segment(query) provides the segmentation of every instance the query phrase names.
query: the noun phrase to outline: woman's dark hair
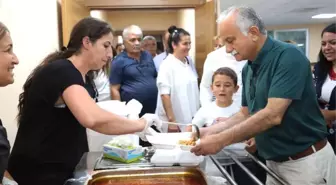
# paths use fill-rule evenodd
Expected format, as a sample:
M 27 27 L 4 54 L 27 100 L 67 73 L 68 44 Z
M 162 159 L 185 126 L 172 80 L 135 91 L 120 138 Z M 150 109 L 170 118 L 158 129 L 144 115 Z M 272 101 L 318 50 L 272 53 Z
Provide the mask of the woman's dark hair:
M 112 47 L 112 51 L 113 55 L 112 60 L 107 63 L 107 64 L 103 66 L 103 71 L 108 77 L 110 73 L 110 69 L 111 63 L 113 60 L 117 55 L 116 49 L 112 46 L 110 47 Z
M 7 32 L 9 32 L 8 28 L 1 22 L 0 23 L 0 40 L 4 37 Z
M 173 42 L 176 46 L 181 40 L 181 37 L 184 36 L 190 36 L 189 32 L 188 32 L 182 28 L 178 28 L 175 26 L 170 26 L 168 29 L 169 35 L 170 33 L 168 40 L 168 44 L 167 53 L 173 53 L 174 51 L 173 46 Z
M 318 60 L 318 64 L 320 68 L 321 69 L 317 72 L 316 77 L 316 78 L 323 79 L 327 76 L 329 72 L 332 67 L 332 62 L 328 61 L 326 57 L 324 55 L 322 51 L 322 46 L 321 48 L 318 56 L 319 62 Z M 336 24 L 334 23 L 333 23 L 324 28 L 321 34 L 321 38 L 322 38 L 324 33 L 328 32 L 331 33 L 335 33 L 336 35 Z
M 113 33 L 113 31 L 109 24 L 103 21 L 91 17 L 87 17 L 79 21 L 73 28 L 71 32 L 69 41 L 67 47 L 62 47 L 61 51 L 57 51 L 50 54 L 43 60 L 41 64 L 36 67 L 28 77 L 26 81 L 23 86 L 23 92 L 19 96 L 19 102 L 18 107 L 19 111 L 18 116 L 18 123 L 20 123 L 25 107 L 25 101 L 28 95 L 29 90 L 33 81 L 35 74 L 45 67 L 47 65 L 51 63 L 60 59 L 66 59 L 74 55 L 80 54 L 82 46 L 82 41 L 84 37 L 88 37 L 92 43 L 94 43 L 103 36 L 110 33 Z M 91 84 L 93 83 L 93 79 L 96 74 L 94 71 L 90 71 L 87 75 L 88 79 L 89 79 Z
M 116 50 L 120 47 L 124 46 L 123 45 L 122 43 L 118 43 L 116 46 Z
M 214 73 L 212 77 L 212 82 L 214 82 L 215 76 L 218 75 L 224 75 L 229 77 L 233 80 L 234 84 L 234 86 L 238 86 L 237 85 L 238 80 L 237 75 L 235 71 L 228 67 L 222 67 L 218 69 L 214 72 Z

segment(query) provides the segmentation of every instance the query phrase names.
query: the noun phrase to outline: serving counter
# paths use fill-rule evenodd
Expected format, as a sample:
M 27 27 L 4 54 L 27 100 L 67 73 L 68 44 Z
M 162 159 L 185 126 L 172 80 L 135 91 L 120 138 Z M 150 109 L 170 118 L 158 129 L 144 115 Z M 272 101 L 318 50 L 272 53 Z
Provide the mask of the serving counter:
M 265 171 L 276 179 L 282 184 L 285 185 L 285 182 L 277 176 L 255 157 L 249 154 L 245 151 L 240 151 L 230 150 L 224 149 L 216 155 L 212 156 L 206 156 L 203 162 L 196 168 L 203 173 L 208 185 L 237 185 L 237 184 L 233 177 L 233 174 L 228 172 L 230 167 L 235 164 L 239 166 L 247 175 L 254 184 L 262 185 L 263 183 L 248 170 L 242 163 L 249 161 L 254 162 L 262 167 Z M 107 172 L 121 169 L 125 170 L 144 169 L 148 171 L 163 170 L 165 169 L 161 167 L 155 167 L 149 163 L 141 162 L 130 164 L 128 165 L 133 166 L 127 169 L 127 165 L 113 161 L 105 160 L 102 157 L 102 152 L 89 152 L 84 154 L 82 158 L 76 167 L 74 174 L 74 178 L 67 181 L 64 185 L 83 185 L 95 174 L 102 172 Z M 175 169 L 181 168 L 182 171 L 186 172 L 190 172 L 191 167 L 181 167 L 175 166 L 170 169 Z
M 97 166 L 99 166 L 98 162 L 100 161 L 102 156 L 102 152 L 89 152 L 84 154 L 82 158 L 78 164 L 75 170 L 73 179 L 69 179 L 65 184 L 66 185 L 84 185 L 85 183 L 92 174 L 93 174 L 98 171 L 95 170 Z M 205 160 L 200 164 L 199 168 L 210 181 L 214 180 L 215 178 L 218 182 L 218 179 L 225 181 L 221 172 L 211 159 L 210 157 L 205 157 Z M 140 166 L 136 167 L 137 168 L 159 168 L 161 167 Z M 221 184 L 226 185 L 226 182 Z M 223 178 L 218 178 L 221 177 Z

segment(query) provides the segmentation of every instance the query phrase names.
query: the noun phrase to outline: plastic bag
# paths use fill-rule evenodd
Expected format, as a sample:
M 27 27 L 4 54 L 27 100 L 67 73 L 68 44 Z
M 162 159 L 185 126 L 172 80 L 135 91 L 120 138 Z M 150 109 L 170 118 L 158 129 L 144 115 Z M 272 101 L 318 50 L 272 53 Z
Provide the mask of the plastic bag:
M 114 137 L 111 141 L 107 143 L 109 145 L 121 148 L 122 149 L 129 149 L 137 147 L 135 146 L 134 145 L 132 141 L 129 137 L 122 135 L 124 136 L 118 136 Z
M 16 181 L 8 179 L 7 177 L 3 177 L 2 184 L 3 185 L 18 185 L 18 183 Z
M 126 117 L 130 119 L 138 119 L 140 113 L 142 109 L 142 104 L 136 100 L 133 99 L 126 104 L 126 102 L 122 102 L 117 100 L 111 100 L 99 102 L 97 104 L 99 107 L 109 112 L 116 114 L 120 116 Z M 107 143 L 117 136 L 113 135 L 108 135 L 102 134 L 90 129 L 87 129 L 87 136 L 89 147 L 89 151 L 102 151 L 103 145 Z M 139 144 L 139 138 L 137 135 L 133 134 L 128 134 L 124 136 L 129 137 L 132 141 L 134 145 L 138 146 Z

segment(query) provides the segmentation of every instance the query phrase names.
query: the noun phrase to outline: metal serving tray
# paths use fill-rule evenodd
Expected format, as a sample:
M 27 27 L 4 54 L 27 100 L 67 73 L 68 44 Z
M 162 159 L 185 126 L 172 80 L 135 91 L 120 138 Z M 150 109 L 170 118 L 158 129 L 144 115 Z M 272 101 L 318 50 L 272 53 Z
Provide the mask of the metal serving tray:
M 108 170 L 96 172 L 92 177 L 85 185 L 168 185 L 207 185 L 205 177 L 202 171 L 198 168 L 180 167 L 156 168 L 151 167 L 149 168 L 127 169 Z
M 98 158 L 96 163 L 94 167 L 94 170 L 106 170 L 110 169 L 129 168 L 150 167 L 153 167 L 154 165 L 150 163 L 150 160 L 154 153 L 155 153 L 155 149 L 152 147 L 145 147 L 143 151 L 144 157 L 138 160 L 131 163 L 125 163 L 106 158 L 102 155 Z

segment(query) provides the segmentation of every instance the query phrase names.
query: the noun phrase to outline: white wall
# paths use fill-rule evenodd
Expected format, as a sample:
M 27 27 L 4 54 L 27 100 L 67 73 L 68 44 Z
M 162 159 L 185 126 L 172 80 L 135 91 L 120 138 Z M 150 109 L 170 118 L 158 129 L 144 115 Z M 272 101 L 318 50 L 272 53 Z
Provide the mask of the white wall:
M 189 54 L 193 61 L 195 62 L 195 9 L 193 8 L 186 8 L 188 9 L 184 9 L 178 10 L 178 20 L 177 27 L 180 27 L 184 29 L 190 33 L 191 39 L 191 48 L 189 52 Z M 196 66 L 196 63 L 195 64 Z
M 90 12 L 90 16 L 92 17 L 106 21 L 108 21 L 108 15 L 107 11 L 99 10 L 91 10 Z M 112 27 L 114 26 L 112 25 L 111 25 Z
M 15 83 L 9 86 L 0 89 L 0 117 L 4 125 L 7 129 L 9 141 L 10 141 L 12 147 L 13 145 L 17 130 L 17 123 L 15 119 L 17 114 L 18 95 L 22 92 L 22 87 L 27 77 L 35 66 L 40 63 L 47 54 L 58 49 L 59 43 L 58 32 L 57 9 L 57 0 L 0 0 L 0 21 L 6 24 L 10 30 L 14 45 L 14 51 L 17 55 L 20 63 L 14 70 L 15 76 Z
M 321 34 L 322 30 L 329 24 L 321 23 L 323 24 L 310 24 L 298 25 L 300 24 L 294 25 L 288 25 L 268 26 L 266 24 L 266 26 L 268 30 L 279 30 L 298 29 L 308 29 L 308 58 L 311 60 L 309 61 L 314 63 L 318 61 L 317 60 L 318 55 L 321 45 Z

